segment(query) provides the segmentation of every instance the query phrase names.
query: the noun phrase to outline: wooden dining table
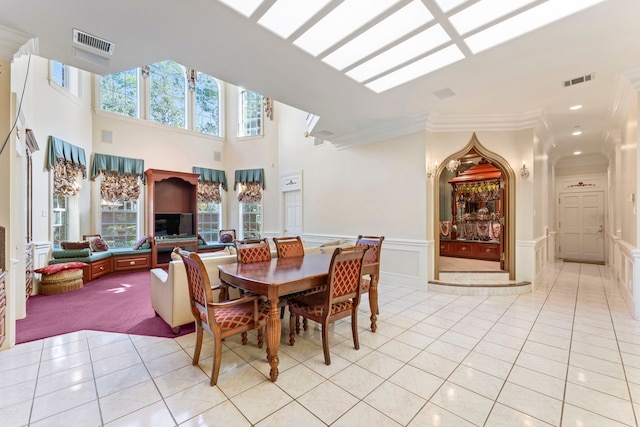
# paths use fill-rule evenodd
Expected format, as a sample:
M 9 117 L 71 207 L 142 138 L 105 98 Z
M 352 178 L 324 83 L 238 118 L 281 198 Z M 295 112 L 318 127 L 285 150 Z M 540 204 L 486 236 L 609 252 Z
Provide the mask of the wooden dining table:
M 270 368 L 270 377 L 273 382 L 277 381 L 279 360 L 278 355 L 282 328 L 278 305 L 280 298 L 284 296 L 312 290 L 320 290 L 326 286 L 331 255 L 319 254 L 308 254 L 300 257 L 274 258 L 268 261 L 245 264 L 234 263 L 219 265 L 219 274 L 221 282 L 252 293 L 266 296 L 270 306 L 267 322 L 267 351 Z M 371 267 L 363 266 L 363 274 L 370 274 Z M 374 319 L 377 308 L 377 302 L 376 307 L 372 307 L 372 319 Z M 377 278 L 372 278 L 372 288 L 377 282 Z

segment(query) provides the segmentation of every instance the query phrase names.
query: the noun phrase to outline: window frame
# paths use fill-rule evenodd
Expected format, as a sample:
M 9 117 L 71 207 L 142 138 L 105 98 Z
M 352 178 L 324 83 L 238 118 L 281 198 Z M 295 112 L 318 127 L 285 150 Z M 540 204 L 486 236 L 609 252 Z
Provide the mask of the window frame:
M 62 241 L 69 241 L 70 217 L 70 196 L 65 196 L 57 195 L 52 192 L 51 195 L 51 240 L 54 247 L 58 247 Z M 57 200 L 64 200 L 64 208 L 56 207 L 57 203 Z M 56 228 L 60 229 L 64 229 L 64 236 L 60 236 L 60 233 L 56 233 Z M 58 224 L 59 215 L 64 217 L 64 224 Z M 56 234 L 58 234 L 58 239 L 56 239 Z
M 238 123 L 237 138 L 245 138 L 260 137 L 264 136 L 264 96 L 256 92 L 253 92 L 239 87 L 238 108 Z M 258 105 L 253 107 L 255 108 L 250 111 L 246 111 L 247 102 L 246 97 L 247 94 L 256 95 L 259 100 Z M 256 133 L 246 133 L 247 125 L 246 127 L 247 120 L 258 120 L 259 124 L 257 127 L 251 127 L 251 129 L 259 129 Z
M 141 206 L 139 198 L 135 200 L 127 200 L 129 201 L 119 200 L 115 203 L 122 203 L 122 206 L 127 206 L 131 204 L 135 206 L 135 210 L 129 209 L 118 210 L 112 209 L 105 209 L 105 206 L 111 205 L 112 203 L 106 202 L 100 197 L 99 210 L 99 228 L 101 236 L 109 245 L 110 247 L 121 248 L 130 248 L 134 246 L 140 235 L 140 216 Z M 123 214 L 125 217 L 135 211 L 136 216 L 134 222 L 128 222 L 128 221 L 117 223 L 115 221 L 107 224 L 107 226 L 123 226 L 127 227 L 134 224 L 135 228 L 134 233 L 118 233 L 114 234 L 105 232 L 105 223 L 103 220 L 104 213 L 111 213 L 115 218 L 118 213 Z M 124 245 L 120 245 L 121 241 L 114 238 L 119 235 L 124 235 L 125 237 Z
M 208 202 L 210 203 L 198 202 L 198 228 L 197 233 L 200 234 L 205 242 L 219 242 L 219 233 L 222 226 L 223 215 L 222 202 L 218 203 Z M 208 207 L 212 205 L 217 205 L 217 212 L 200 211 L 200 205 L 207 205 Z M 201 215 L 214 215 L 217 214 L 218 216 L 217 224 L 213 221 L 203 221 Z M 207 230 L 202 230 L 202 227 L 209 224 L 216 224 L 217 228 L 211 227 Z
M 73 98 L 81 98 L 81 81 L 80 83 L 81 74 L 80 70 L 58 61 L 50 60 L 49 63 L 49 80 L 50 86 L 58 90 L 66 95 L 69 95 Z M 62 81 L 58 81 L 55 70 L 59 67 L 62 71 Z
M 143 97 L 142 88 L 142 81 L 140 68 L 135 68 L 103 76 L 97 76 L 97 104 L 96 108 L 101 111 L 113 114 L 117 114 L 124 117 L 135 118 L 142 118 L 142 101 Z M 135 69 L 136 84 L 135 85 L 136 94 L 135 101 L 135 111 L 134 115 L 131 115 L 110 110 L 104 109 L 103 106 L 104 101 L 102 84 L 103 78 L 114 76 L 118 74 L 130 72 Z
M 240 239 L 255 238 L 261 238 L 263 227 L 263 205 L 262 201 L 258 202 L 249 203 L 243 202 L 239 202 L 239 225 Z M 258 234 L 256 235 L 252 234 L 248 236 L 245 232 L 245 223 L 244 219 L 245 215 L 259 216 L 259 221 L 251 221 L 252 224 L 256 224 L 258 229 Z M 250 205 L 258 205 L 258 213 L 250 213 L 252 212 L 245 213 L 245 206 Z

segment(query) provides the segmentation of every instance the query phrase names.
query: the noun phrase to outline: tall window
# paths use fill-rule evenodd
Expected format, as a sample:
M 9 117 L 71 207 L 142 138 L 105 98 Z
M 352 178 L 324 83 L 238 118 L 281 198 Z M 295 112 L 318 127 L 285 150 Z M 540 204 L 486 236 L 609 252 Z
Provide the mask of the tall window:
M 238 136 L 253 136 L 262 135 L 263 99 L 262 95 L 257 93 L 245 90 L 241 90 L 240 93 L 239 132 Z
M 186 77 L 184 67 L 172 61 L 164 61 L 152 65 L 150 68 L 149 80 L 150 78 L 150 120 L 174 127 L 185 128 L 186 118 Z
M 102 198 L 101 205 L 101 237 L 108 243 L 110 247 L 130 247 L 134 246 L 137 240 L 138 205 L 137 201 L 133 200 L 126 201 L 118 200 L 110 203 Z
M 100 107 L 102 110 L 124 115 L 131 117 L 138 117 L 138 101 L 139 97 L 138 84 L 138 69 L 132 69 L 109 75 L 100 77 Z
M 198 205 L 198 232 L 206 242 L 214 242 L 219 240 L 219 232 L 221 221 L 220 203 L 208 202 L 209 203 L 200 202 Z
M 205 74 L 198 73 L 195 89 L 195 130 L 209 135 L 220 136 L 220 103 L 219 98 L 220 96 L 218 84 L 214 78 Z
M 251 203 L 245 202 L 240 202 L 242 238 L 246 239 L 249 238 L 261 238 L 262 213 L 262 207 L 261 202 L 255 202 Z
M 53 242 L 56 247 L 63 241 L 68 240 L 69 217 L 68 202 L 68 197 L 54 194 L 52 199 L 53 207 L 53 215 L 52 219 L 53 233 Z

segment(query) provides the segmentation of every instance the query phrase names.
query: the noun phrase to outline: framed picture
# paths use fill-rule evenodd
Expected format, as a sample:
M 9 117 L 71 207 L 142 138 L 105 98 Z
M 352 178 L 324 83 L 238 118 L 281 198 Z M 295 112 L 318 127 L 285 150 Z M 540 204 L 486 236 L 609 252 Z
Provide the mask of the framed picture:
M 302 178 L 300 173 L 288 175 L 281 177 L 281 188 L 283 192 L 291 191 L 296 190 L 300 190 L 302 187 L 302 181 L 301 183 Z

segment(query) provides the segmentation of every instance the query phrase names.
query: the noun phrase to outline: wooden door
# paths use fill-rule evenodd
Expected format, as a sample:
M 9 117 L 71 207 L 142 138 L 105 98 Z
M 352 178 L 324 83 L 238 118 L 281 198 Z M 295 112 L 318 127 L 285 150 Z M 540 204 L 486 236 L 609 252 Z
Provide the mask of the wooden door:
M 285 225 L 284 234 L 290 236 L 302 235 L 302 204 L 301 193 L 300 189 L 295 191 L 289 191 L 284 193 L 285 197 Z
M 603 233 L 604 221 L 604 192 L 582 192 L 580 193 L 561 193 L 559 201 L 559 257 L 565 260 L 604 263 L 604 237 Z

